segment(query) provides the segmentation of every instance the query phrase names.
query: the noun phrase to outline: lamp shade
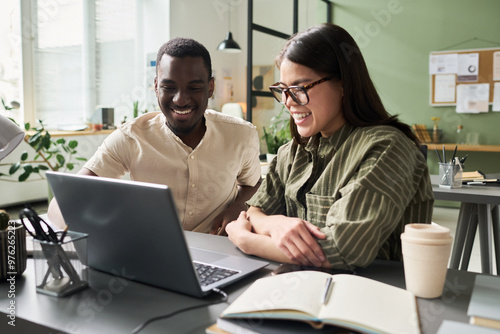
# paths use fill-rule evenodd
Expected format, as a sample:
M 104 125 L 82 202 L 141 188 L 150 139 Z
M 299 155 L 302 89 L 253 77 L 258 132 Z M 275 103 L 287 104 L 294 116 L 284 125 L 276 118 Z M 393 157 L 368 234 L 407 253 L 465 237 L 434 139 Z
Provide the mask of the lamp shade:
M 225 52 L 232 53 L 237 53 L 241 52 L 241 49 L 237 42 L 233 40 L 232 33 L 228 32 L 225 40 L 222 41 L 219 45 L 217 49 L 218 50 Z
M 0 115 L 0 161 L 9 154 L 20 144 L 23 139 L 25 135 L 24 131 L 20 128 L 13 122 L 4 116 Z

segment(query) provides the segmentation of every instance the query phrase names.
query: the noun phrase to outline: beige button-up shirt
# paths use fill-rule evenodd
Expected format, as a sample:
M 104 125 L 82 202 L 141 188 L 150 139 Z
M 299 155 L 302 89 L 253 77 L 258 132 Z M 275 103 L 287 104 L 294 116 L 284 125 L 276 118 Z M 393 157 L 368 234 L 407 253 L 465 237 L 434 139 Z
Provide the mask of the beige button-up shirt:
M 101 177 L 119 178 L 128 171 L 132 180 L 162 184 L 166 184 L 171 188 L 181 221 L 184 229 L 200 232 L 209 232 L 212 220 L 235 200 L 238 190 L 238 185 L 255 186 L 260 178 L 259 147 L 258 135 L 255 126 L 246 121 L 211 110 L 206 110 L 205 115 L 207 130 L 201 142 L 193 149 L 183 143 L 168 127 L 163 113 L 148 113 L 125 124 L 109 135 L 94 155 L 84 166 Z

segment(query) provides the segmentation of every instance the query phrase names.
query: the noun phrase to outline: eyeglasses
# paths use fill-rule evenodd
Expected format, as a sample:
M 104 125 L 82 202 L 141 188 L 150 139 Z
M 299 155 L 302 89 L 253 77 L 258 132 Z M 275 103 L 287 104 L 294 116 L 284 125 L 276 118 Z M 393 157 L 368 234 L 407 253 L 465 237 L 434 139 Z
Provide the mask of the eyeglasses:
M 321 83 L 332 79 L 334 76 L 329 76 L 321 79 L 310 84 L 305 85 L 301 86 L 295 86 L 281 87 L 285 84 L 278 82 L 269 87 L 275 98 L 280 104 L 285 104 L 287 95 L 291 97 L 297 104 L 302 105 L 307 105 L 309 102 L 309 97 L 307 93 L 307 90 Z

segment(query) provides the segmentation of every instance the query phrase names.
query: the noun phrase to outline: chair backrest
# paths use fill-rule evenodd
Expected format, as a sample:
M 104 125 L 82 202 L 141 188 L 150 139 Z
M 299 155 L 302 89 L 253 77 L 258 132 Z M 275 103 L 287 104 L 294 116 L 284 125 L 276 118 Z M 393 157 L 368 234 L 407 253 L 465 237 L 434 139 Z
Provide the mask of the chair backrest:
M 222 106 L 222 110 L 221 111 L 222 113 L 234 116 L 241 118 L 244 118 L 243 111 L 243 110 L 240 104 L 236 103 L 227 103 Z
M 428 146 L 426 145 L 422 145 L 424 144 L 420 145 L 420 149 L 422 152 L 426 160 L 427 160 L 427 158 Z

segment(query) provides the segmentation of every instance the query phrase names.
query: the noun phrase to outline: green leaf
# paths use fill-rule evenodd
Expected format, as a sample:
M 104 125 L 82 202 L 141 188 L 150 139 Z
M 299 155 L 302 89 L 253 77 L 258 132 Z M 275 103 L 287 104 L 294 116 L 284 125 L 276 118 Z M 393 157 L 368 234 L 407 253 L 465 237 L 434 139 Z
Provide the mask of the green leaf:
M 41 134 L 40 133 L 36 133 L 36 134 L 32 136 L 28 139 L 28 143 L 32 146 L 36 145 L 40 139 L 41 138 Z
M 17 162 L 11 166 L 9 170 L 9 174 L 12 175 L 18 171 L 21 165 L 21 163 L 19 162 Z
M 28 157 L 28 154 L 25 150 L 21 155 L 21 161 L 26 161 Z
M 7 117 L 7 118 L 17 125 L 19 128 L 19 125 L 13 118 L 9 117 Z
M 34 167 L 33 170 L 34 173 L 39 173 L 40 172 L 38 167 Z
M 74 169 L 74 167 L 73 163 L 67 163 L 66 166 L 70 171 Z
M 68 145 L 71 149 L 75 149 L 78 145 L 78 142 L 74 140 L 70 140 L 72 141 L 69 141 Z
M 23 167 L 24 171 L 30 173 L 33 171 L 33 166 L 30 164 L 24 164 Z
M 47 133 L 43 136 L 42 140 L 42 144 L 45 149 L 49 149 L 51 145 L 51 137 L 49 133 Z
M 87 161 L 87 159 L 82 157 L 76 157 L 76 160 L 83 161 Z
M 57 154 L 56 157 L 57 160 L 60 165 L 63 166 L 65 162 L 65 159 L 63 155 L 59 154 Z
M 48 169 L 50 168 L 45 165 L 40 164 L 37 168 L 40 170 L 50 170 Z
M 65 144 L 66 142 L 67 141 L 63 138 L 61 138 L 57 140 L 56 143 L 61 144 Z
M 21 182 L 22 182 L 28 179 L 31 174 L 31 170 L 30 172 L 25 172 L 18 177 L 18 181 Z
M 24 127 L 26 131 L 29 131 L 31 127 L 30 123 L 28 122 L 24 124 Z

